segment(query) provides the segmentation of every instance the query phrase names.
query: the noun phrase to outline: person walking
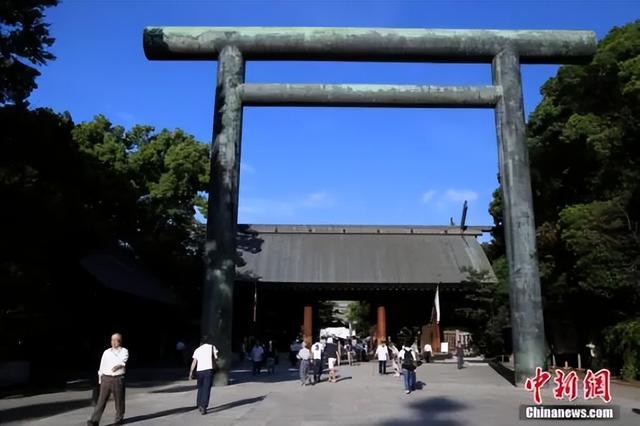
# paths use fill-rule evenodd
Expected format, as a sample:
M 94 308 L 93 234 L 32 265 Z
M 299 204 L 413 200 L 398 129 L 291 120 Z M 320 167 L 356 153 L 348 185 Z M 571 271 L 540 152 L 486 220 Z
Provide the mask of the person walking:
M 391 356 L 392 364 L 392 368 L 394 373 L 394 377 L 400 377 L 400 367 L 398 361 L 398 357 L 399 351 L 396 346 L 392 341 L 389 345 Z
M 375 354 L 378 360 L 378 371 L 380 375 L 386 375 L 386 366 L 389 354 L 389 350 L 387 346 L 385 341 L 383 341 L 377 346 Z
M 427 343 L 424 345 L 423 352 L 423 356 L 425 360 L 426 363 L 431 363 L 432 357 L 432 348 L 431 344 Z
M 257 375 L 260 373 L 262 360 L 264 355 L 264 348 L 260 345 L 260 341 L 257 339 L 251 351 L 250 357 L 252 362 L 252 375 Z
M 463 368 L 464 360 L 464 348 L 461 342 L 458 342 L 457 349 L 456 347 L 457 362 L 457 366 L 458 370 Z
M 336 363 L 338 355 L 338 346 L 334 343 L 333 338 L 329 337 L 327 340 L 324 351 L 327 358 L 329 371 L 329 381 L 332 383 L 336 383 L 337 379 L 336 370 Z
M 105 409 L 108 399 L 113 393 L 116 412 L 115 419 L 115 425 L 124 424 L 125 402 L 125 378 L 126 366 L 129 356 L 128 350 L 122 346 L 122 334 L 116 333 L 111 336 L 111 348 L 105 350 L 102 355 L 98 372 L 99 392 L 98 400 L 91 418 L 87 422 L 87 426 L 97 426 Z
M 299 371 L 301 383 L 302 386 L 306 386 L 308 379 L 309 368 L 311 359 L 311 351 L 307 348 L 307 344 L 304 340 L 301 344 L 301 348 L 297 354 L 297 358 L 299 361 Z
M 297 358 L 297 354 L 301 348 L 298 339 L 294 339 L 290 345 L 290 349 L 289 356 L 291 366 L 293 369 L 296 365 Z
M 353 365 L 352 348 L 351 344 L 350 339 L 347 339 L 345 342 L 344 348 L 346 352 L 347 357 L 348 365 L 351 366 Z
M 417 366 L 417 360 L 418 354 L 407 345 L 405 345 L 398 355 L 401 362 L 402 369 L 402 373 L 404 377 L 405 394 L 409 394 L 415 389 L 416 381 L 416 377 L 415 370 Z
M 210 337 L 206 335 L 202 337 L 200 346 L 196 348 L 192 356 L 193 360 L 190 368 L 189 377 L 197 380 L 197 393 L 196 404 L 198 409 L 202 415 L 206 415 L 210 399 L 211 388 L 213 380 L 214 370 L 217 366 L 218 352 L 217 348 L 212 343 Z
M 323 346 L 321 342 L 317 342 L 312 345 L 311 352 L 312 352 L 313 372 L 313 383 L 315 384 L 320 382 L 323 368 Z
M 316 341 L 311 347 L 311 359 L 313 371 L 313 384 L 320 383 L 320 379 L 322 375 L 322 343 Z
M 277 359 L 278 355 L 277 350 L 273 341 L 269 340 L 265 354 L 266 360 L 267 374 L 275 374 L 275 365 L 277 365 Z

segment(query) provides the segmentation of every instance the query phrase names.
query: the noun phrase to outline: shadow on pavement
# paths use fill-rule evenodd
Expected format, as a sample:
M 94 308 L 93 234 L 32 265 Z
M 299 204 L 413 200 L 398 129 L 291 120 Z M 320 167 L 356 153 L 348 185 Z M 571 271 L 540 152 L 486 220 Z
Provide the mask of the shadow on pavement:
M 136 423 L 137 422 L 154 419 L 171 415 L 184 413 L 197 410 L 195 406 L 189 406 L 187 407 L 181 407 L 148 414 L 131 417 L 124 420 L 124 424 Z
M 299 375 L 298 371 L 280 370 L 273 374 L 267 374 L 265 371 L 257 375 L 252 375 L 251 371 L 247 370 L 241 370 L 239 371 L 232 371 L 230 375 L 231 377 L 230 384 L 248 383 L 250 382 L 269 383 L 299 380 Z
M 466 405 L 452 399 L 445 397 L 436 397 L 412 403 L 407 407 L 412 415 L 413 419 L 395 419 L 376 424 L 383 426 L 391 426 L 402 425 L 417 426 L 421 425 L 448 426 L 462 426 L 464 423 L 451 419 L 444 418 L 449 414 L 465 409 Z
M 265 399 L 266 395 L 257 397 L 244 399 L 235 401 L 225 404 L 220 405 L 207 410 L 208 413 L 215 413 L 219 412 L 240 406 L 254 403 L 259 402 Z
M 194 384 L 173 386 L 168 388 L 151 391 L 150 393 L 154 394 L 169 393 L 176 393 L 192 391 L 197 390 L 197 386 L 194 381 Z
M 31 419 L 51 416 L 69 411 L 90 406 L 91 402 L 90 398 L 65 401 L 35 404 L 7 409 L 0 412 L 0 424 L 5 422 Z

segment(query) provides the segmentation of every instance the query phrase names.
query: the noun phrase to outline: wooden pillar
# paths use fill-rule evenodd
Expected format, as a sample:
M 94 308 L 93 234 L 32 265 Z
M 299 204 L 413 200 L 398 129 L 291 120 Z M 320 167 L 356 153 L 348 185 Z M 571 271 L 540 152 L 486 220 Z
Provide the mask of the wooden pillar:
M 440 328 L 438 323 L 434 322 L 431 326 L 431 344 L 433 352 L 434 353 L 440 353 L 441 351 L 441 345 Z
M 312 327 L 313 309 L 311 305 L 304 306 L 303 335 L 303 339 L 307 344 L 308 349 L 312 343 L 313 337 L 313 329 Z
M 377 329 L 376 327 L 377 334 L 377 342 L 379 345 L 382 341 L 386 341 L 387 336 L 386 335 L 386 312 L 385 307 L 381 305 L 377 307 Z

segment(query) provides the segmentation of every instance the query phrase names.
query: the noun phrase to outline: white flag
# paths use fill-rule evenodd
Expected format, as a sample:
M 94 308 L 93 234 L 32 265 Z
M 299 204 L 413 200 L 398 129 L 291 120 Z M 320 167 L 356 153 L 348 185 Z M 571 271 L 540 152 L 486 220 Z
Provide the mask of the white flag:
M 436 292 L 434 300 L 434 305 L 436 313 L 436 324 L 439 324 L 440 320 L 440 311 L 439 292 L 439 286 L 437 286 Z

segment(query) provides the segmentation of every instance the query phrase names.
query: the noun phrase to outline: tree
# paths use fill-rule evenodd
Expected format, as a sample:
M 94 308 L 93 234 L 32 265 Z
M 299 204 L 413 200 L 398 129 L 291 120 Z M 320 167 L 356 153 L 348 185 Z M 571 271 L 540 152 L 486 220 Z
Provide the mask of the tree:
M 9 103 L 24 105 L 26 99 L 37 86 L 35 80 L 41 74 L 35 67 L 43 65 L 56 58 L 47 48 L 53 46 L 54 40 L 49 34 L 49 26 L 42 21 L 45 8 L 57 5 L 58 0 L 0 0 L 0 106 Z
M 85 284 L 87 278 L 80 273 L 82 259 L 94 249 L 125 248 L 135 261 L 174 289 L 174 293 L 191 308 L 187 310 L 198 316 L 204 234 L 203 226 L 194 220 L 194 208 L 206 186 L 208 167 L 208 147 L 180 130 L 155 132 L 150 126 L 135 126 L 129 131 L 114 125 L 104 116 L 98 116 L 92 121 L 75 125 L 68 114 L 58 114 L 46 109 L 31 110 L 9 106 L 0 109 L 0 126 L 3 130 L 0 163 L 0 198 L 7 201 L 0 210 L 0 300 L 0 346 L 2 356 L 13 356 L 19 336 L 30 335 L 33 342 L 53 333 L 47 331 L 69 328 L 65 324 L 79 308 L 76 283 Z
M 501 258 L 494 262 L 493 267 L 497 280 L 490 280 L 488 271 L 479 271 L 472 268 L 463 268 L 463 272 L 467 274 L 467 285 L 465 291 L 465 303 L 460 307 L 455 312 L 462 314 L 466 320 L 473 338 L 473 343 L 478 351 L 488 357 L 503 354 L 505 350 L 505 344 L 502 331 L 509 325 L 509 308 L 507 271 L 505 259 Z
M 348 321 L 354 325 L 354 329 L 362 331 L 368 333 L 369 329 L 371 325 L 370 317 L 371 313 L 371 307 L 369 303 L 364 301 L 353 301 L 355 302 L 350 302 L 347 306 L 346 316 Z

